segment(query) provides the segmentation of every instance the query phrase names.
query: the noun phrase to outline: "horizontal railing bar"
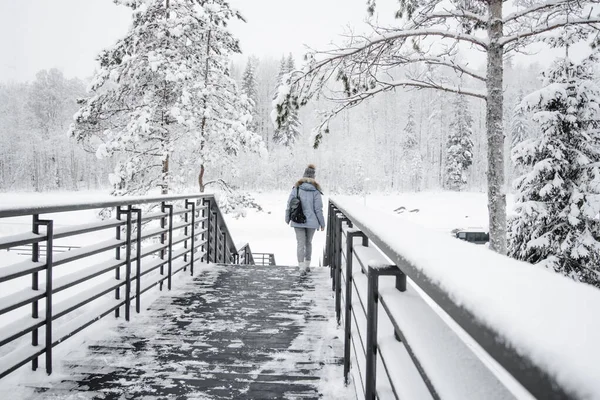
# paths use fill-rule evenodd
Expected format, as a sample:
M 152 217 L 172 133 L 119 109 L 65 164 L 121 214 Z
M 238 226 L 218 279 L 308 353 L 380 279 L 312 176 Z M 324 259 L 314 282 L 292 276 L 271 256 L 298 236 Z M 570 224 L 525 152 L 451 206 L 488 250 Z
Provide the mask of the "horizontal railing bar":
M 357 350 L 356 345 L 356 334 L 354 330 L 352 330 L 351 335 L 351 341 L 354 353 L 354 357 L 356 361 L 357 370 L 359 374 L 360 382 L 363 393 L 363 399 L 364 397 L 364 393 L 365 387 L 363 373 L 361 369 L 361 364 L 365 364 L 366 360 L 364 352 L 364 345 L 362 342 L 362 338 L 359 337 L 358 339 L 363 349 L 362 353 Z M 360 360 L 359 358 L 360 355 Z
M 170 202 L 180 200 L 189 200 L 205 198 L 214 198 L 213 194 L 193 194 L 189 195 L 174 195 L 152 196 L 139 196 L 123 197 L 102 201 L 74 202 L 59 204 L 48 203 L 35 206 L 21 207 L 0 207 L 0 218 L 12 217 L 37 214 L 59 213 L 64 212 L 114 207 L 121 206 L 148 204 L 149 203 Z
M 174 275 L 181 271 L 190 265 L 190 262 L 181 260 L 182 261 L 179 261 L 173 265 L 172 275 Z
M 186 249 L 184 248 L 177 251 L 173 251 L 171 258 L 172 262 L 173 261 L 178 258 L 181 257 L 190 252 L 190 249 Z
M 173 215 L 180 215 L 190 213 L 192 212 L 192 209 L 187 209 L 183 208 L 181 209 L 174 209 L 173 211 Z
M 430 388 L 424 381 L 420 371 L 417 368 L 403 343 L 398 341 L 393 335 L 389 335 L 378 340 L 378 354 L 380 358 L 396 399 L 401 399 L 406 398 L 410 399 L 414 398 L 421 399 L 439 399 L 437 393 L 431 393 Z M 392 371 L 392 366 L 398 365 L 399 358 L 403 358 L 407 364 L 406 368 L 402 368 L 402 371 Z M 411 385 L 405 385 L 404 382 L 411 382 Z M 419 393 L 414 392 L 419 389 Z
M 53 265 L 57 266 L 93 255 L 107 251 L 121 246 L 125 244 L 125 241 L 116 239 L 111 239 L 95 244 L 95 245 L 83 247 L 78 249 L 63 253 L 55 256 L 53 261 Z
M 0 268 L 0 283 L 24 276 L 46 269 L 46 262 L 41 262 L 25 261 L 18 263 L 14 264 L 4 267 Z
M 11 294 L 7 296 L 0 298 L 0 305 L 3 305 L 0 309 L 0 315 L 7 313 L 23 306 L 45 297 L 45 291 L 40 291 L 27 288 Z
M 155 212 L 149 213 L 141 216 L 143 217 L 141 218 L 142 222 L 145 222 L 153 220 L 158 219 L 165 217 L 168 217 L 169 214 L 161 211 L 159 211 Z
M 354 323 L 354 327 L 351 331 L 357 334 L 360 341 L 363 352 L 363 356 L 366 352 L 366 339 L 361 331 L 361 326 L 360 326 L 357 318 L 357 314 L 355 312 L 354 307 L 352 307 L 352 322 Z M 361 321 L 365 323 L 364 325 L 366 325 L 367 320 L 366 316 L 361 316 Z
M 53 293 L 57 293 L 64 290 L 91 279 L 122 266 L 126 265 L 126 260 L 110 260 L 112 261 L 100 263 L 64 276 L 55 280 L 53 283 Z
M 82 225 L 70 226 L 56 229 L 53 235 L 54 239 L 58 239 L 93 232 L 125 225 L 127 221 L 122 221 L 113 219 L 100 222 Z
M 154 228 L 156 229 L 151 229 L 144 232 L 145 231 L 142 232 L 141 237 L 142 240 L 168 232 L 168 228 Z M 137 242 L 137 238 L 132 238 L 132 242 Z
M 42 318 L 35 319 L 30 316 L 25 316 L 8 324 L 0 329 L 0 347 L 44 325 L 46 320 Z
M 4 368 L 8 366 L 5 370 L 0 370 L 0 379 L 16 370 L 42 354 L 45 352 L 44 346 L 39 346 L 35 347 L 30 345 L 24 345 L 19 348 L 14 350 L 6 355 L 7 356 L 0 357 L 0 368 Z
M 107 302 L 110 308 L 102 310 L 98 315 L 96 307 L 93 311 L 87 312 L 74 318 L 58 328 L 56 332 L 53 336 L 53 341 L 52 345 L 53 347 L 78 333 L 79 332 L 105 316 L 111 313 L 116 309 L 124 305 L 125 300 L 118 300 L 112 299 Z
M 10 249 L 10 248 L 29 244 L 38 243 L 46 240 L 46 236 L 29 232 L 20 234 L 0 237 L 0 250 Z
M 173 224 L 172 229 L 173 230 L 175 230 L 190 226 L 193 223 L 189 222 L 179 222 L 181 223 L 177 223 Z
M 78 295 L 72 297 L 53 306 L 54 309 L 53 320 L 61 317 L 105 295 L 126 284 L 124 280 L 117 281 L 113 279 L 95 286 Z M 90 292 L 94 294 L 89 295 Z
M 172 246 L 178 245 L 179 244 L 187 240 L 191 240 L 191 236 L 185 235 L 180 235 L 174 238 L 173 239 Z M 197 236 L 196 234 L 195 236 Z
M 141 252 L 141 258 L 147 257 L 147 256 L 155 253 L 158 251 L 166 249 L 169 247 L 168 243 L 159 243 L 154 245 L 142 247 Z
M 141 277 L 151 272 L 168 263 L 167 259 L 162 260 L 164 259 L 156 258 L 158 259 L 147 260 L 149 259 L 142 260 L 140 276 Z M 131 279 L 137 278 L 137 274 L 132 271 L 132 275 Z

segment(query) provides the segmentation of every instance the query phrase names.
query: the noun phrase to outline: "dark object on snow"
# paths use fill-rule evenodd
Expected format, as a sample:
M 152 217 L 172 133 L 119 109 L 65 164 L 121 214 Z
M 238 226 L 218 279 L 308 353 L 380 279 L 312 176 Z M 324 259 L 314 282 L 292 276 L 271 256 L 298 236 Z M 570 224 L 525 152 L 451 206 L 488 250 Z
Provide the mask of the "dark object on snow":
M 489 233 L 480 228 L 469 228 L 465 229 L 455 229 L 451 232 L 455 237 L 468 242 L 476 244 L 485 244 L 489 242 Z
M 406 207 L 402 206 L 398 208 L 393 211 L 397 213 L 400 214 L 407 210 Z M 411 209 L 413 210 L 409 210 L 408 212 L 412 213 L 416 213 L 420 211 L 419 209 Z
M 291 199 L 290 204 L 289 210 L 290 214 L 290 220 L 297 223 L 306 223 L 306 217 L 303 212 L 302 207 L 301 201 L 299 195 L 299 187 L 296 187 L 296 196 Z

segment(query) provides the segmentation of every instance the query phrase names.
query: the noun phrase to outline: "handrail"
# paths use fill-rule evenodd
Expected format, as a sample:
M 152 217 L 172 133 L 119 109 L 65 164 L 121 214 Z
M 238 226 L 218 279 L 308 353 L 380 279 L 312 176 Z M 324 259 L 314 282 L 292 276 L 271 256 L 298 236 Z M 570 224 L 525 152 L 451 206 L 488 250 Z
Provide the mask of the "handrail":
M 332 288 L 335 293 L 338 322 L 344 321 L 345 333 L 345 377 L 350 369 L 350 348 L 357 345 L 353 339 L 356 329 L 366 329 L 365 366 L 356 365 L 364 381 L 365 398 L 371 399 L 379 395 L 376 379 L 377 364 L 382 362 L 392 391 L 397 399 L 395 380 L 399 379 L 392 365 L 387 365 L 385 353 L 392 345 L 377 332 L 377 309 L 380 301 L 385 315 L 392 323 L 395 336 L 405 348 L 432 398 L 444 398 L 446 393 L 439 390 L 429 377 L 425 361 L 413 347 L 414 326 L 425 314 L 431 315 L 432 326 L 447 330 L 437 334 L 449 342 L 462 344 L 465 353 L 469 351 L 462 336 L 451 329 L 431 307 L 412 287 L 418 287 L 464 330 L 493 359 L 505 369 L 499 382 L 504 386 L 508 375 L 538 399 L 576 399 L 599 395 L 590 388 L 580 388 L 561 377 L 549 367 L 530 355 L 534 350 L 520 347 L 518 352 L 505 333 L 487 316 L 475 312 L 468 300 L 471 290 L 455 293 L 448 292 L 449 282 L 436 280 L 430 276 L 431 272 L 421 260 L 441 260 L 435 256 L 407 254 L 410 245 L 419 246 L 418 242 L 411 242 L 411 233 L 390 226 L 389 216 L 335 199 L 330 199 L 329 206 L 327 240 L 324 252 L 324 264 L 331 268 Z M 497 273 L 496 264 L 506 265 L 508 275 L 518 267 L 530 278 L 534 275 L 542 280 L 549 280 L 568 293 L 577 293 L 600 309 L 600 293 L 594 289 L 558 276 L 548 276 L 548 272 L 534 268 L 469 244 L 451 242 L 453 238 L 438 238 L 439 242 L 444 244 L 446 268 L 467 263 L 465 268 L 473 267 L 486 268 L 486 273 Z M 600 336 L 600 326 L 587 320 L 579 327 L 590 338 Z M 366 304 L 366 327 L 358 328 L 360 321 L 355 318 L 363 312 L 361 305 L 351 306 L 357 296 Z M 383 290 L 378 287 L 379 276 L 396 275 L 397 284 L 388 283 Z M 455 364 L 448 373 L 463 373 L 459 378 L 467 382 L 468 371 L 461 371 Z M 557 316 L 547 317 L 547 324 L 558 323 Z M 544 292 L 548 300 L 554 299 L 559 293 Z M 422 342 L 428 331 L 421 330 L 417 341 Z M 411 244 L 397 245 L 399 235 Z M 409 304 L 421 311 L 412 316 Z M 486 368 L 491 383 L 496 375 Z M 539 322 L 543 316 L 531 314 L 531 318 Z M 441 351 L 439 361 L 451 351 Z M 516 290 L 522 290 L 528 286 L 520 283 Z M 475 277 L 471 277 L 470 285 L 477 284 Z M 536 290 L 536 296 L 540 296 L 544 289 Z M 562 364 L 559 359 L 554 361 L 553 366 Z M 597 347 L 585 346 L 596 353 Z M 485 279 L 494 279 L 488 275 L 479 275 Z M 572 341 L 573 337 L 565 337 L 562 341 Z M 364 243 L 355 243 L 355 238 L 360 238 Z M 587 376 L 587 382 L 593 382 L 592 376 Z M 404 280 L 410 278 L 408 289 Z M 449 250 L 455 246 L 463 246 L 456 250 Z M 358 261 L 360 267 L 356 273 L 357 263 L 352 261 Z M 387 223 L 378 223 L 377 218 Z M 563 354 L 552 354 L 555 358 Z M 501 304 L 505 299 L 497 299 Z M 466 287 L 464 283 L 458 287 Z
M 56 213 L 115 207 L 122 205 L 137 205 L 153 203 L 160 203 L 164 201 L 172 201 L 197 199 L 215 197 L 211 194 L 202 194 L 176 195 L 148 196 L 125 196 L 116 198 L 107 196 L 105 200 L 99 200 L 79 202 L 64 202 L 56 203 L 48 202 L 36 205 L 21 207 L 0 207 L 0 218 L 23 216 L 28 215 Z
M 32 285 L 8 296 L 0 296 L 0 315 L 30 307 L 30 314 L 0 328 L 0 379 L 31 361 L 33 370 L 38 369 L 38 357 L 45 354 L 47 374 L 51 374 L 53 361 L 52 350 L 55 346 L 111 312 L 117 317 L 124 311 L 126 321 L 130 321 L 130 308 L 134 305 L 137 313 L 141 312 L 141 298 L 143 293 L 158 285 L 161 291 L 165 282 L 169 291 L 172 286 L 172 277 L 182 271 L 194 274 L 194 265 L 199 262 L 233 264 L 237 250 L 213 195 L 209 194 L 150 197 L 127 197 L 114 200 L 77 203 L 48 204 L 37 206 L 0 208 L 0 218 L 31 216 L 33 223 L 32 232 L 0 237 L 0 250 L 23 246 L 31 246 L 31 258 L 16 264 L 0 267 L 0 284 L 7 284 L 18 278 L 30 276 Z M 55 222 L 64 212 L 116 207 L 115 217 L 109 220 L 54 229 Z M 115 232 L 113 238 L 54 255 L 54 239 L 73 238 L 83 234 L 111 230 Z M 53 295 L 70 289 L 79 291 L 60 303 L 53 302 Z M 89 256 L 113 251 L 115 256 L 102 262 L 90 261 Z M 160 212 L 145 212 L 137 206 L 152 203 L 160 205 Z M 71 273 L 55 278 L 53 270 L 75 265 Z M 97 278 L 92 287 L 78 286 Z M 250 248 L 246 244 L 246 250 L 250 256 L 247 263 L 253 263 Z M 41 214 L 56 214 L 51 218 L 41 219 Z M 72 311 L 87 308 L 74 317 Z M 42 310 L 40 302 L 43 298 L 47 306 Z M 31 341 L 24 340 L 31 333 Z M 6 354 L 9 343 L 11 350 Z

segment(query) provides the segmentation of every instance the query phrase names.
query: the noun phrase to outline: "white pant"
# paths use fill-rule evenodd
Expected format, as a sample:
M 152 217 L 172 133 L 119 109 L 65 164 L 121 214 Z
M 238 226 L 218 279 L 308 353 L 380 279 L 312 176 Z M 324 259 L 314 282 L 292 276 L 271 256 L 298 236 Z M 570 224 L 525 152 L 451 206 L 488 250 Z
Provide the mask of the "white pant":
M 299 263 L 306 261 L 310 261 L 312 253 L 312 240 L 316 229 L 312 228 L 297 228 L 296 226 L 295 230 L 297 241 L 297 258 Z

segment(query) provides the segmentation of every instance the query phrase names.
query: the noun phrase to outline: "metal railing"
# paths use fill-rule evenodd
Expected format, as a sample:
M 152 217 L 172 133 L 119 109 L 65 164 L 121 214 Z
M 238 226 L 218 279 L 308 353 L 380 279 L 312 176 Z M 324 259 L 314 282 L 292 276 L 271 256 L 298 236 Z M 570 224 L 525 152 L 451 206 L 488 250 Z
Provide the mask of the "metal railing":
M 512 398 L 516 385 L 540 399 L 569 399 L 578 397 L 551 378 L 550 373 L 513 348 L 503 337 L 454 300 L 439 284 L 430 280 L 387 241 L 373 232 L 364 221 L 338 201 L 331 199 L 328 208 L 328 225 L 323 264 L 330 267 L 337 322 L 344 325 L 344 375 L 347 384 L 352 373 L 359 399 L 363 393 L 365 399 L 388 398 Z M 432 300 L 471 337 L 463 336 L 431 305 Z M 504 370 L 490 369 L 490 361 L 483 362 L 486 356 L 496 361 Z M 473 340 L 487 355 L 473 352 Z M 398 365 L 403 356 L 405 367 L 401 372 Z M 446 382 L 461 382 L 449 388 Z M 407 387 L 414 391 L 407 395 Z M 457 391 L 448 396 L 450 389 Z M 380 281 L 386 285 L 382 290 Z
M 38 369 L 38 357 L 44 354 L 47 374 L 52 372 L 52 349 L 58 344 L 105 316 L 113 312 L 118 318 L 123 310 L 126 320 L 130 321 L 130 308 L 134 302 L 136 313 L 141 312 L 141 294 L 158 285 L 162 291 L 164 282 L 170 291 L 174 275 L 189 268 L 189 273 L 193 275 L 195 265 L 200 262 L 235 264 L 242 250 L 246 265 L 253 262 L 248 244 L 238 252 L 213 195 L 190 195 L 150 197 L 131 197 L 99 202 L 76 203 L 25 208 L 0 208 L 0 224 L 3 218 L 31 216 L 32 220 L 32 232 L 0 237 L 0 250 L 23 246 L 31 246 L 31 259 L 0 268 L 0 284 L 17 284 L 19 278 L 30 277 L 31 285 L 8 295 L 0 295 L 0 317 L 11 312 L 19 313 L 17 319 L 0 328 L 0 379 L 31 361 L 33 370 Z M 98 222 L 55 228 L 54 221 L 70 211 L 115 208 L 115 217 Z M 115 229 L 114 237 L 58 254 L 53 251 L 56 241 L 65 238 L 74 238 L 91 233 L 97 235 Z M 55 303 L 53 296 L 75 290 L 80 290 L 77 294 Z M 114 257 L 100 261 L 89 258 L 114 250 Z M 56 274 L 55 270 L 71 264 L 73 272 Z M 30 344 L 24 340 L 31 333 Z
M 275 257 L 273 253 L 253 253 L 252 255 L 256 265 L 269 266 L 275 266 L 276 264 Z
M 28 245 L 19 246 L 15 247 L 9 248 L 6 250 L 15 252 L 19 255 L 23 255 L 32 256 L 33 254 L 33 243 Z M 54 254 L 62 253 L 68 251 L 74 250 L 80 248 L 80 246 L 62 245 L 53 245 L 52 250 Z M 44 244 L 40 244 L 38 250 L 39 248 L 39 255 L 44 257 L 47 249 Z

